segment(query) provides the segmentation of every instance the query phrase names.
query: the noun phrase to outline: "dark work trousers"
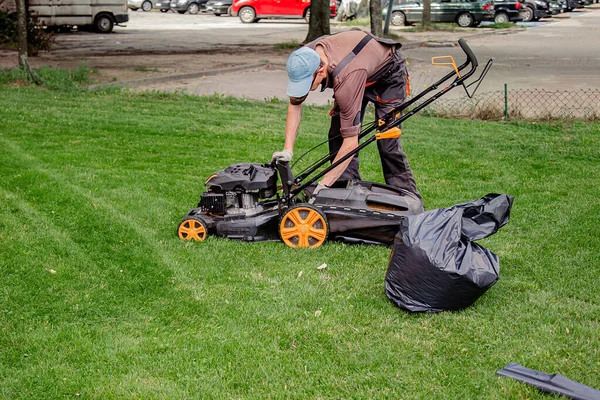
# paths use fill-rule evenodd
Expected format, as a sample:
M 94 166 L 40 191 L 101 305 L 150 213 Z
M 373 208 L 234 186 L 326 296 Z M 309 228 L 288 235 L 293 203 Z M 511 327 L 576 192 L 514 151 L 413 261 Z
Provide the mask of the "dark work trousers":
M 358 119 L 362 123 L 366 107 L 369 102 L 373 103 L 375 107 L 376 120 L 381 118 L 392 109 L 402 104 L 406 96 L 406 70 L 404 62 L 400 55 L 396 55 L 385 68 L 376 74 L 376 83 L 365 87 L 361 113 Z M 415 180 L 406 155 L 403 150 L 399 139 L 383 139 L 377 141 L 384 177 L 386 184 L 403 189 L 415 194 L 422 200 L 421 195 L 417 189 Z M 340 135 L 340 116 L 336 104 L 334 106 L 329 134 L 329 149 L 332 161 L 342 145 L 343 139 Z M 358 154 L 352 158 L 349 165 L 339 179 L 346 180 L 356 179 L 360 181 Z

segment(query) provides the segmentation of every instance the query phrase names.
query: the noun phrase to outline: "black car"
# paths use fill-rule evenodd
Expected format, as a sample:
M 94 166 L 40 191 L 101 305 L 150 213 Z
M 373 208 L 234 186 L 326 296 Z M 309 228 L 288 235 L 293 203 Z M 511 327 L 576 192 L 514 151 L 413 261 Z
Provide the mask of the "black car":
M 575 9 L 580 8 L 584 8 L 585 4 L 585 1 L 583 0 L 565 0 L 566 6 L 566 11 L 572 11 Z
M 171 0 L 171 10 L 178 12 L 179 14 L 183 14 L 187 12 L 190 14 L 197 14 L 203 7 L 208 0 Z
M 524 8 L 523 2 L 519 0 L 494 0 L 492 5 L 494 10 L 494 15 L 493 19 L 495 23 L 515 22 L 523 20 L 523 15 L 521 14 Z
M 206 12 L 212 12 L 215 16 L 226 15 L 231 15 L 231 7 L 234 0 L 210 0 L 206 3 L 205 8 Z
M 431 22 L 454 22 L 463 27 L 473 27 L 479 25 L 480 22 L 489 20 L 493 18 L 493 11 L 490 4 L 485 0 L 432 0 L 430 6 L 431 7 L 430 14 Z M 391 25 L 401 26 L 422 21 L 423 5 L 420 0 L 394 0 L 392 6 Z M 385 2 L 382 6 L 382 18 L 386 18 L 389 2 Z
M 538 19 L 542 18 L 552 17 L 552 11 L 549 2 L 542 0 L 526 0 L 524 5 L 523 12 L 523 21 L 527 22 L 540 20 Z

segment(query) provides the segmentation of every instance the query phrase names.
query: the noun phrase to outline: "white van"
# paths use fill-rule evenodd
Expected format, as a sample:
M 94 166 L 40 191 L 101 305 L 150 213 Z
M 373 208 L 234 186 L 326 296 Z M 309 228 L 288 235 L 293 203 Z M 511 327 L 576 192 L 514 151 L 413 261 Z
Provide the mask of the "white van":
M 29 0 L 29 7 L 30 11 L 35 12 L 42 24 L 49 27 L 74 26 L 93 26 L 99 33 L 108 33 L 112 32 L 114 25 L 124 23 L 128 21 L 128 12 L 126 0 Z

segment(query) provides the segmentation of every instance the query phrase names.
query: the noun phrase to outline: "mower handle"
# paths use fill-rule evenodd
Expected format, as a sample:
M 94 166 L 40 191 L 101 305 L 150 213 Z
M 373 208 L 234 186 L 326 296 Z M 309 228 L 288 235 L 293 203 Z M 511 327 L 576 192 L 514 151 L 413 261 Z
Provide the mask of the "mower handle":
M 468 59 L 468 61 L 472 66 L 473 70 L 474 69 L 478 67 L 478 62 L 476 57 L 464 39 L 463 40 L 462 38 L 458 40 L 458 43 L 466 55 Z

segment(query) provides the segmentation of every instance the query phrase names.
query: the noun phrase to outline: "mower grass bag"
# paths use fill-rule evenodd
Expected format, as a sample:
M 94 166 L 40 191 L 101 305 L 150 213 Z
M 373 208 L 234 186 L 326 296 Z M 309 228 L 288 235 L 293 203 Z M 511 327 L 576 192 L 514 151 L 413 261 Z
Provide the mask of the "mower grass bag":
M 490 236 L 509 221 L 513 197 L 507 195 L 489 194 L 480 199 L 446 208 L 430 210 L 420 214 L 405 217 L 396 236 L 385 280 L 386 294 L 397 306 L 412 312 L 438 312 L 448 310 L 459 310 L 467 307 L 473 303 L 498 280 L 499 262 L 497 255 L 472 241 Z

